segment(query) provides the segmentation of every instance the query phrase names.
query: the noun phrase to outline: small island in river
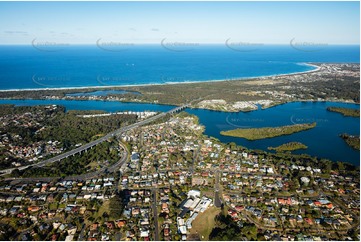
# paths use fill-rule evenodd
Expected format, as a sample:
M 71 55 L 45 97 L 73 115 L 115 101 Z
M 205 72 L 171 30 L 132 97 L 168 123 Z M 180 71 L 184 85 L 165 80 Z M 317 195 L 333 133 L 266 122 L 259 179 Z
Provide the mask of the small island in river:
M 358 117 L 360 117 L 360 110 L 356 109 L 347 108 L 337 107 L 328 107 L 327 110 L 333 112 L 335 112 L 343 114 L 343 116 Z
M 299 142 L 289 142 L 276 147 L 268 147 L 268 150 L 275 150 L 276 152 L 291 151 L 302 149 L 306 149 L 309 148 L 305 145 Z
M 243 138 L 250 140 L 256 140 L 260 139 L 271 138 L 279 136 L 288 135 L 298 132 L 314 128 L 316 125 L 315 121 L 314 123 L 308 123 L 291 125 L 276 127 L 251 128 L 247 129 L 242 129 L 240 128 L 232 130 L 226 131 L 221 131 L 220 134 L 226 136 L 238 137 Z
M 340 136 L 348 145 L 357 150 L 360 150 L 360 138 L 361 137 L 352 135 L 346 134 L 341 134 Z

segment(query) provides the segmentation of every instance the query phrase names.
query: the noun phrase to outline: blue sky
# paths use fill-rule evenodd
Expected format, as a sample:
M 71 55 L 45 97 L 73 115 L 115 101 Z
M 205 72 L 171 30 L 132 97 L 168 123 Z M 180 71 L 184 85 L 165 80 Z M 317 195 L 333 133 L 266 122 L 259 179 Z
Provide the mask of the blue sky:
M 93 44 L 100 39 L 105 42 L 140 43 L 158 43 L 165 38 L 169 41 L 200 43 L 223 43 L 228 39 L 237 42 L 244 42 L 270 44 L 289 44 L 294 37 L 297 41 L 332 44 L 360 44 L 360 21 L 359 2 L 0 2 L 0 44 L 30 44 L 33 40 L 75 44 Z

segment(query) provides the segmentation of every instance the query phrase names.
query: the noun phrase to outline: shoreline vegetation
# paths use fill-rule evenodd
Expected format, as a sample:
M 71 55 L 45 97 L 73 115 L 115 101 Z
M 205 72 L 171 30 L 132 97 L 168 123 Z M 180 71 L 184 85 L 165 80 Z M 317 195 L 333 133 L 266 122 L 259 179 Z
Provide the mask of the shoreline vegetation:
M 360 99 L 359 64 L 355 63 L 308 63 L 306 64 L 318 66 L 318 69 L 299 73 L 285 74 L 253 78 L 236 78 L 228 80 L 219 80 L 195 82 L 185 82 L 173 83 L 106 87 L 108 86 L 91 87 L 61 88 L 57 89 L 51 88 L 47 88 L 35 90 L 0 90 L 0 99 L 44 99 L 51 100 L 55 99 L 74 100 L 94 100 L 127 102 L 161 104 L 170 105 L 179 105 L 193 101 L 189 107 L 196 108 L 227 112 L 252 111 L 260 108 L 264 109 L 286 103 L 298 101 L 327 101 L 351 103 L 359 103 Z M 99 96 L 89 94 L 72 96 L 66 95 L 81 92 L 93 92 L 96 90 L 121 90 L 125 93 L 115 93 Z
M 295 133 L 311 129 L 317 126 L 315 122 L 313 123 L 308 123 L 291 125 L 276 127 L 251 128 L 247 129 L 240 129 L 240 128 L 232 130 L 226 131 L 221 131 L 220 134 L 224 136 L 228 136 L 235 137 L 244 138 L 248 140 L 256 140 L 276 137 L 279 136 L 289 135 Z
M 308 147 L 305 145 L 299 142 L 289 142 L 276 147 L 270 147 L 266 148 L 269 150 L 273 150 L 277 152 L 292 151 L 303 149 L 307 149 Z
M 341 134 L 340 136 L 348 145 L 354 149 L 359 150 L 360 150 L 360 136 L 356 136 L 347 134 Z
M 329 107 L 328 106 L 327 111 L 340 113 L 341 114 L 344 116 L 351 117 L 360 117 L 360 110 L 358 109 L 347 108 L 337 107 Z

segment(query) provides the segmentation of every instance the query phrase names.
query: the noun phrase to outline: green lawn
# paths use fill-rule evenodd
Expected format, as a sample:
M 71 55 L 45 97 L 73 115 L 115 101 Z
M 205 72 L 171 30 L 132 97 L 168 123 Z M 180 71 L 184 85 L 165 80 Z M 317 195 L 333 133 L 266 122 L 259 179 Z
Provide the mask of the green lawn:
M 52 210 L 56 210 L 58 208 L 58 204 L 56 203 L 50 203 L 49 205 L 49 209 Z
M 192 228 L 190 231 L 191 234 L 197 234 L 199 235 L 201 240 L 205 240 L 205 241 L 209 240 L 209 236 L 215 224 L 215 216 L 219 214 L 222 210 L 213 206 L 209 208 L 204 212 L 199 214 L 192 224 Z

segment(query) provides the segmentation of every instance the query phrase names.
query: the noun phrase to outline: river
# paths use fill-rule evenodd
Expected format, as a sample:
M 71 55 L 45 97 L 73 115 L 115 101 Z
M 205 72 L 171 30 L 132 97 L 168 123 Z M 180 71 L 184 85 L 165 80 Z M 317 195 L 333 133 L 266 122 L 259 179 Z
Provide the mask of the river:
M 359 109 L 360 105 L 356 104 L 329 102 L 293 102 L 266 109 L 260 109 L 255 111 L 247 112 L 230 113 L 198 109 L 186 109 L 186 111 L 199 117 L 200 123 L 205 126 L 205 134 L 217 138 L 223 142 L 234 142 L 239 145 L 252 149 L 259 149 L 266 150 L 270 146 L 274 147 L 289 142 L 301 142 L 309 147 L 305 150 L 293 152 L 295 153 L 304 153 L 321 158 L 325 158 L 335 161 L 340 161 L 349 162 L 357 166 L 360 166 L 360 153 L 347 145 L 338 135 L 345 133 L 356 135 L 360 135 L 360 118 L 342 116 L 341 114 L 327 111 L 326 108 L 331 106 L 344 107 Z M 0 104 L 31 105 L 42 105 L 53 104 L 65 106 L 67 110 L 103 110 L 108 112 L 125 111 L 158 111 L 163 112 L 171 109 L 175 106 L 153 104 L 133 103 L 125 103 L 110 101 L 98 101 L 52 100 L 0 100 Z M 220 135 L 220 131 L 238 128 L 267 127 L 272 127 L 302 123 L 309 123 L 316 122 L 317 126 L 313 129 L 289 135 L 253 141 L 249 141 L 245 139 Z

